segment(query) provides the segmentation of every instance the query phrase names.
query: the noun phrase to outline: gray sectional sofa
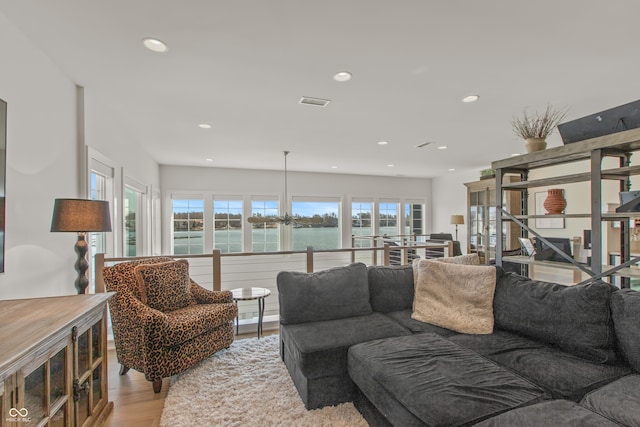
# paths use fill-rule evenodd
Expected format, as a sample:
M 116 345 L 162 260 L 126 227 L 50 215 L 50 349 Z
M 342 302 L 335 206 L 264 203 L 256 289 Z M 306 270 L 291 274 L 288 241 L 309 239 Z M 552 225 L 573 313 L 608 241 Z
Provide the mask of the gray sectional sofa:
M 568 286 L 532 280 L 496 267 L 493 301 L 494 328 L 491 334 L 465 334 L 413 319 L 414 273 L 412 266 L 394 267 L 370 267 L 358 263 L 315 273 L 280 272 L 277 279 L 280 303 L 281 356 L 306 407 L 310 409 L 352 401 L 371 425 L 416 426 L 575 426 L 640 426 L 640 292 L 621 290 L 601 281 L 579 286 Z

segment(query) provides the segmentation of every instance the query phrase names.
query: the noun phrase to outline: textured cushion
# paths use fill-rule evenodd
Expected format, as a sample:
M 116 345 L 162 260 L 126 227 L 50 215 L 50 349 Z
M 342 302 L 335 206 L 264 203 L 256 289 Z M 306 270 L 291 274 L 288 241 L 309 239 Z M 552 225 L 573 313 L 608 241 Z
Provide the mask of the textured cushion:
M 214 304 L 198 304 L 192 305 L 172 311 L 167 312 L 167 322 L 163 325 L 162 336 L 162 342 L 164 346 L 172 346 L 179 345 L 189 340 L 211 331 L 217 328 L 231 324 L 236 319 L 237 311 L 237 305 L 234 303 L 218 303 Z
M 640 389 L 640 375 L 629 375 L 602 387 L 588 394 L 580 403 L 584 407 L 626 426 L 640 426 L 640 396 L 638 392 Z
M 624 289 L 613 292 L 611 299 L 611 304 L 612 316 L 619 350 L 624 358 L 636 371 L 640 372 L 640 292 L 628 289 Z
M 302 373 L 309 378 L 313 378 L 346 373 L 346 363 L 347 351 L 350 346 L 361 342 L 410 334 L 411 333 L 381 313 L 372 313 L 368 315 L 349 318 L 291 325 L 283 325 L 281 329 L 282 340 L 285 346 L 285 350 L 291 354 Z
M 173 261 L 173 259 L 168 257 L 153 257 L 120 263 L 103 268 L 103 278 L 108 291 L 118 292 L 122 290 L 122 286 L 132 293 L 136 298 L 140 299 L 139 288 L 137 282 L 137 278 L 134 270 L 136 266 L 146 264 L 155 264 Z
M 334 268 L 314 273 L 307 273 L 284 271 L 277 274 L 277 285 L 279 294 L 280 312 L 280 324 L 290 324 L 337 319 L 370 314 L 372 310 L 369 299 L 369 291 L 367 269 L 366 265 L 362 263 L 355 263 L 348 266 Z
M 492 335 L 467 335 L 461 334 L 449 337 L 448 340 L 473 351 L 520 375 L 546 390 L 555 398 L 579 401 L 585 394 L 632 372 L 627 365 L 611 365 L 594 362 L 571 354 L 549 344 L 506 331 L 496 329 Z
M 480 265 L 478 253 L 474 253 L 472 254 L 461 255 L 455 256 L 438 258 L 434 259 L 435 261 L 449 263 L 467 265 Z
M 136 266 L 134 270 L 136 275 L 141 301 L 150 307 L 163 312 L 175 310 L 197 303 L 190 292 L 191 284 L 189 274 L 189 265 L 186 259 L 157 264 L 145 264 Z
M 513 410 L 496 416 L 475 425 L 475 427 L 505 427 L 509 426 L 526 427 L 547 427 L 551 426 L 574 427 L 619 427 L 619 425 L 599 415 L 584 408 L 573 402 L 562 400 L 552 400 Z
M 366 342 L 352 346 L 348 354 L 348 367 L 349 375 L 364 394 L 387 418 L 390 424 L 397 426 L 467 426 L 494 415 L 523 405 L 535 403 L 545 398 L 547 394 L 537 386 L 477 354 L 433 334 L 421 334 Z
M 413 269 L 411 265 L 390 267 L 384 266 L 372 266 L 368 268 L 368 277 L 371 305 L 374 311 L 385 313 L 412 308 L 414 294 L 414 286 Z
M 412 318 L 462 333 L 475 334 L 489 334 L 493 332 L 493 297 L 496 280 L 496 267 L 488 266 L 466 265 L 428 260 L 419 260 L 413 263 L 416 278 L 415 287 L 415 294 Z
M 513 273 L 502 272 L 498 276 L 494 299 L 494 314 L 496 326 L 552 344 L 581 357 L 601 363 L 613 362 L 616 357 L 614 349 L 615 338 L 609 305 L 611 294 L 615 288 L 609 284 L 599 281 L 583 285 L 569 286 L 533 280 Z

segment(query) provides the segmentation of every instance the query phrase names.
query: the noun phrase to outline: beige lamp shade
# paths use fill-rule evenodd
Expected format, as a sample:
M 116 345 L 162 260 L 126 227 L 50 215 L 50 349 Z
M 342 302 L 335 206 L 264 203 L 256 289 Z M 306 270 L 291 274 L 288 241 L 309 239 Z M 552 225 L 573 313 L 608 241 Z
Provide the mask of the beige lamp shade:
M 450 224 L 460 225 L 464 224 L 464 215 L 451 215 L 450 220 Z
M 51 227 L 51 232 L 107 232 L 112 230 L 109 209 L 108 201 L 77 199 L 56 199 L 54 205 Z

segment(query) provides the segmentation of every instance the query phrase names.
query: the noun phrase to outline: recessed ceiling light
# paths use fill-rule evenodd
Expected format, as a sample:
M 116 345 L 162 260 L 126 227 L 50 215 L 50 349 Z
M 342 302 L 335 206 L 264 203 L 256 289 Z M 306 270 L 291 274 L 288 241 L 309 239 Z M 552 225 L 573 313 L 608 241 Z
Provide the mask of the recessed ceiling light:
M 448 148 L 447 146 L 438 146 L 437 148 L 440 150 L 444 150 Z
M 513 157 L 518 156 L 521 154 L 519 153 L 512 153 L 511 156 Z
M 396 166 L 393 164 L 388 164 L 387 167 L 391 167 L 389 168 Z
M 168 47 L 165 43 L 158 39 L 152 38 L 144 38 L 142 41 L 145 47 L 150 50 L 154 52 L 161 53 L 167 52 L 168 51 Z
M 389 143 L 386 141 L 380 141 L 376 144 L 381 145 L 386 145 Z
M 334 80 L 338 82 L 344 82 L 348 81 L 352 78 L 352 74 L 350 72 L 346 71 L 343 71 L 336 73 L 333 77 Z
M 330 167 L 332 168 L 330 169 L 336 169 L 339 167 L 335 165 Z
M 205 160 L 208 162 L 212 162 L 214 160 L 211 158 L 206 158 Z
M 451 172 L 455 171 L 455 168 L 449 168 L 448 170 Z
M 469 103 L 477 101 L 479 99 L 479 95 L 469 95 L 463 98 L 462 97 L 462 102 L 467 103 Z
M 210 129 L 211 127 L 211 125 L 203 123 L 202 123 L 198 125 L 200 128 L 205 129 Z

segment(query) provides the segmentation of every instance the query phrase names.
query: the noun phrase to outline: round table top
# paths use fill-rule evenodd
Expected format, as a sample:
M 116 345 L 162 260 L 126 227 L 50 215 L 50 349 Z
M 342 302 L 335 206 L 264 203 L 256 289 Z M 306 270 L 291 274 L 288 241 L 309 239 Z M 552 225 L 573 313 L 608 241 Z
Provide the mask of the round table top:
M 268 297 L 272 293 L 269 289 L 257 287 L 252 287 L 250 288 L 238 288 L 230 290 L 232 293 L 234 300 L 252 300 L 264 298 Z

